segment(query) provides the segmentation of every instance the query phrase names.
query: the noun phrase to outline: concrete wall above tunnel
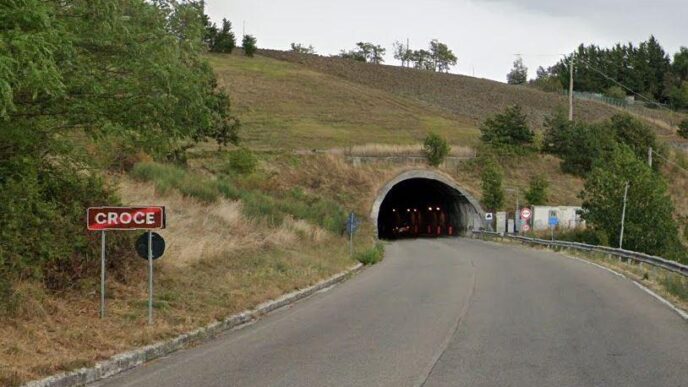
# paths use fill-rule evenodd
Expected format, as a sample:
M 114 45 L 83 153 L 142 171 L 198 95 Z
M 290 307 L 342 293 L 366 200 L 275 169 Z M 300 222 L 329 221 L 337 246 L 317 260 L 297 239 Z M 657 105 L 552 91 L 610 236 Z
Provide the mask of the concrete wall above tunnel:
M 426 170 L 411 170 L 402 173 L 385 184 L 378 193 L 371 210 L 370 217 L 377 227 L 377 237 L 384 239 L 389 239 L 408 236 L 413 237 L 447 235 L 459 235 L 471 229 L 478 229 L 483 227 L 484 212 L 476 199 L 474 198 L 449 176 L 438 171 Z

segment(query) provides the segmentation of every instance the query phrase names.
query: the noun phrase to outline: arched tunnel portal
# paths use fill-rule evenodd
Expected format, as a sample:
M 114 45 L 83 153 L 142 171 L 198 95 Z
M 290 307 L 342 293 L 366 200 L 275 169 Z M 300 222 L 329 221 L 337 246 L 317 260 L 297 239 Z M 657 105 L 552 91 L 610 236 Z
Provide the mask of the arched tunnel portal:
M 484 212 L 477 201 L 463 189 L 451 178 L 439 172 L 424 170 L 406 171 L 389 182 L 379 192 L 374 203 L 370 219 L 377 224 L 378 238 L 383 239 L 390 239 L 424 237 L 453 236 L 460 235 L 471 229 L 478 229 L 483 227 Z

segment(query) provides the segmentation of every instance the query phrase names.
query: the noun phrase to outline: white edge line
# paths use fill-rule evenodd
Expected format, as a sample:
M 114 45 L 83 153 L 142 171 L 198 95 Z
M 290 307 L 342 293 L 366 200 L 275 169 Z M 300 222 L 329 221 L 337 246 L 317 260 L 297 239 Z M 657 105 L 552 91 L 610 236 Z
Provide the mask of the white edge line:
M 675 312 L 681 317 L 688 322 L 688 313 L 685 311 L 679 308 L 666 299 L 644 285 L 635 280 L 630 278 L 625 275 L 605 266 L 589 261 L 585 259 L 573 256 L 567 254 L 559 253 L 567 258 L 576 260 L 592 265 L 605 270 L 613 274 L 622 278 L 630 280 L 634 284 L 647 293 L 662 303 L 667 306 Z

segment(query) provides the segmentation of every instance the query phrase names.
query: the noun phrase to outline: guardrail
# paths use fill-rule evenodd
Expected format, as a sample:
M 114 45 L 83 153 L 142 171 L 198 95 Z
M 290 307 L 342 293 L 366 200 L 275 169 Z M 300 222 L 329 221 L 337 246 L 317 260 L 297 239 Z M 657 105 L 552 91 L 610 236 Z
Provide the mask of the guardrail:
M 486 236 L 496 238 L 515 240 L 525 244 L 537 245 L 549 247 L 574 249 L 584 251 L 601 253 L 620 258 L 646 264 L 657 267 L 688 277 L 688 266 L 677 262 L 654 256 L 642 253 L 604 246 L 591 245 L 582 243 L 565 241 L 540 239 L 521 236 L 504 234 L 495 232 L 483 231 L 473 231 L 473 236 L 479 235 L 484 238 Z

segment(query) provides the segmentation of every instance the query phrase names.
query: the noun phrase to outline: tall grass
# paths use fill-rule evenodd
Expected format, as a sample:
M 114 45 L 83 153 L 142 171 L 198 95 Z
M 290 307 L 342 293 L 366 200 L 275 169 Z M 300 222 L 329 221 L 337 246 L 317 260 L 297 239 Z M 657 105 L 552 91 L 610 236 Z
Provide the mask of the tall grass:
M 381 242 L 377 242 L 374 246 L 362 252 L 356 253 L 355 257 L 359 262 L 365 265 L 372 265 L 377 263 L 381 261 L 384 255 L 384 246 Z
M 195 198 L 205 203 L 212 203 L 222 197 L 232 200 L 241 200 L 244 214 L 249 218 L 266 220 L 272 225 L 277 226 L 283 223 L 286 216 L 304 220 L 317 225 L 335 234 L 341 234 L 344 230 L 346 219 L 346 213 L 337 202 L 319 196 L 307 194 L 302 189 L 294 189 L 279 196 L 274 196 L 259 190 L 251 190 L 240 188 L 233 184 L 227 176 L 216 180 L 199 175 L 176 166 L 149 162 L 136 164 L 131 173 L 136 180 L 152 182 L 159 193 L 165 193 L 171 190 L 176 190 L 185 196 Z

